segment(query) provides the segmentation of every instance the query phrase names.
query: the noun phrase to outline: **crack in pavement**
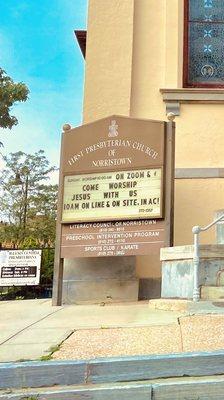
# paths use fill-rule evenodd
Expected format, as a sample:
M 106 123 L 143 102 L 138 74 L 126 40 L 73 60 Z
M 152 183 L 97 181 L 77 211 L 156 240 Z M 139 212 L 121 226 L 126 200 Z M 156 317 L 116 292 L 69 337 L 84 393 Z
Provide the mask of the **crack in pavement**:
M 58 310 L 56 310 L 48 314 L 36 321 L 19 330 L 19 331 L 12 335 L 8 338 L 4 340 L 4 341 L 0 343 L 0 346 L 4 344 L 10 340 L 26 330 L 31 327 L 47 318 L 52 315 L 59 312 L 60 311 L 61 311 L 65 308 L 63 307 Z

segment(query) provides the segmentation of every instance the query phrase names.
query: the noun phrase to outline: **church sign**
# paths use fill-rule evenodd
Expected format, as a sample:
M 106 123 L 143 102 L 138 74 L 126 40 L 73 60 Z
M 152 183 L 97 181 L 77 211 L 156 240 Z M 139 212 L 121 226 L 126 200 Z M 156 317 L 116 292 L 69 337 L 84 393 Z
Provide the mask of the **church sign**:
M 66 125 L 62 137 L 59 191 L 56 246 L 55 275 L 57 282 L 60 269 L 63 270 L 63 258 L 137 255 L 144 255 L 159 252 L 160 247 L 172 245 L 173 183 L 174 161 L 174 123 L 170 122 L 135 119 L 121 116 L 113 116 L 71 129 Z

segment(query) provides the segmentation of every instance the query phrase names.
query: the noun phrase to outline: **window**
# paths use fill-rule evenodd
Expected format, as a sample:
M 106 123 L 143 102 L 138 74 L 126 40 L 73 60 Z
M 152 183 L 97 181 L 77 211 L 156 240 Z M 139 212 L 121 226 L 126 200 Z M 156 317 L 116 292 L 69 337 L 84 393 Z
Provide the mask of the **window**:
M 184 44 L 184 87 L 224 87 L 224 0 L 185 0 L 185 21 Z

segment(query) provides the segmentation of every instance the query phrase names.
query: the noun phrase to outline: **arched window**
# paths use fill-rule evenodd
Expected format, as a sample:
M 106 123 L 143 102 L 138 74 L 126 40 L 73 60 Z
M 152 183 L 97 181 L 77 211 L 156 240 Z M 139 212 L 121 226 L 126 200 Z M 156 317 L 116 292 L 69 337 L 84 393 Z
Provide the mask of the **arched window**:
M 184 87 L 224 87 L 224 0 L 185 0 L 185 19 L 184 42 Z

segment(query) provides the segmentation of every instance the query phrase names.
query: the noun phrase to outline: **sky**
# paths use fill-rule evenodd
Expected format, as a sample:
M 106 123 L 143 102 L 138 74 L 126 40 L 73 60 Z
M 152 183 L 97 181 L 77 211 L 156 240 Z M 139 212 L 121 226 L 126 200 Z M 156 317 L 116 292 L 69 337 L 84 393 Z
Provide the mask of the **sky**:
M 59 166 L 60 139 L 63 124 L 70 123 L 73 127 L 82 124 L 82 112 L 84 73 L 84 60 L 74 35 L 74 29 L 86 29 L 87 7 L 87 0 L 0 0 L 0 65 L 15 82 L 24 82 L 30 90 L 29 99 L 25 102 L 17 103 L 13 108 L 11 114 L 16 116 L 19 122 L 17 126 L 10 130 L 0 128 L 0 140 L 4 145 L 1 153 L 6 154 L 12 152 L 23 151 L 30 154 L 43 149 L 52 165 Z

